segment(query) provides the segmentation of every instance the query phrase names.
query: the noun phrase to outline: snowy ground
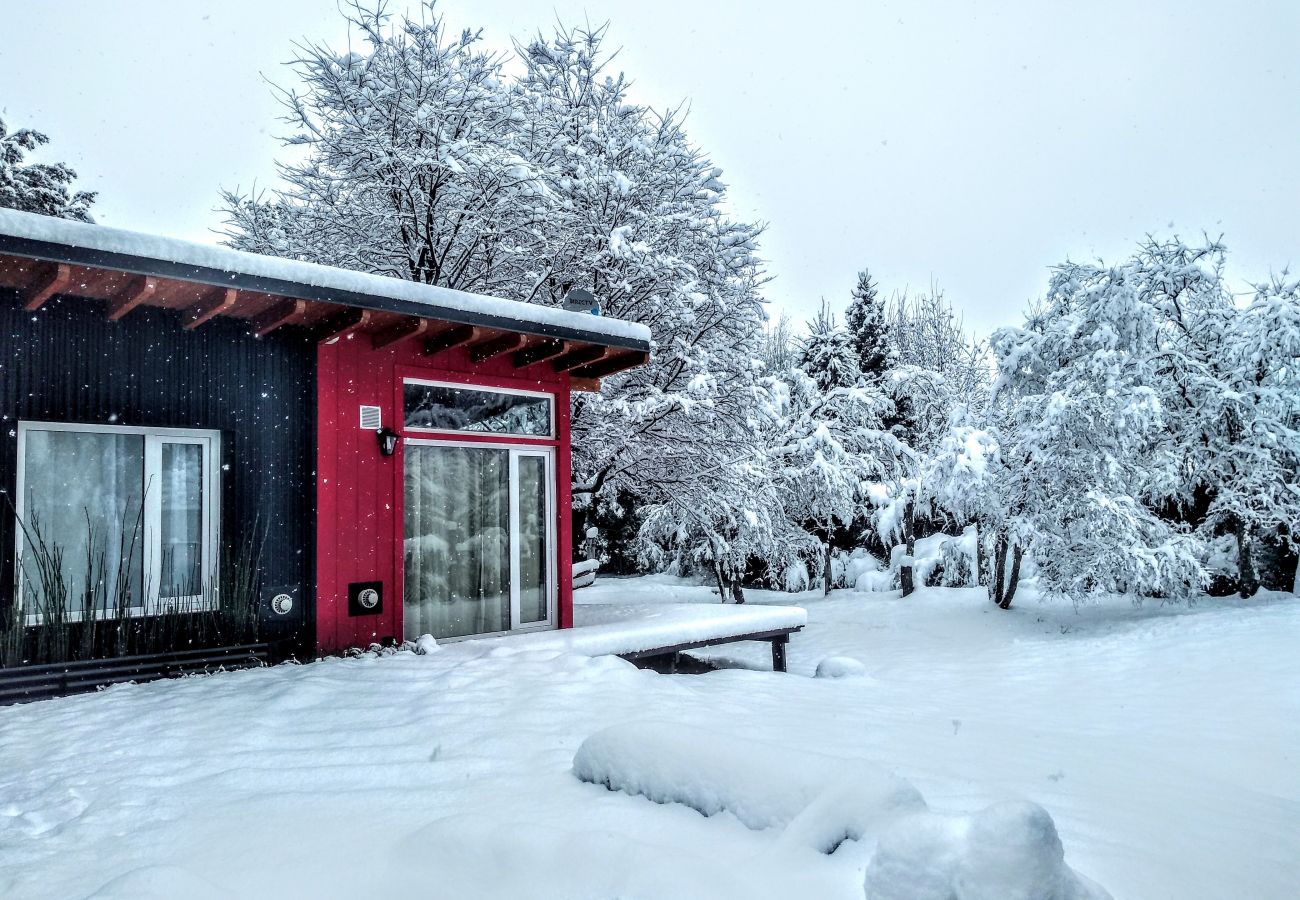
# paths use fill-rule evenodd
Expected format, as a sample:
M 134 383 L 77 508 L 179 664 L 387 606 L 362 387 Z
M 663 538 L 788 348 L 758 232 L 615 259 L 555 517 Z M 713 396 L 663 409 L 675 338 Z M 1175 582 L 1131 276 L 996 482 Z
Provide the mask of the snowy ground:
M 850 843 L 831 856 L 783 845 L 774 831 L 752 831 L 726 811 L 708 819 L 681 805 L 663 805 L 577 781 L 570 769 L 582 740 L 612 725 L 650 722 L 677 736 L 706 731 L 730 736 L 739 760 L 751 740 L 788 751 L 873 760 L 916 784 L 933 808 L 964 813 L 1007 798 L 1036 800 L 1054 816 L 1070 865 L 1122 898 L 1294 898 L 1300 869 L 1300 602 L 1278 595 L 1253 602 L 1203 601 L 1193 608 L 1041 605 L 1029 597 L 1008 614 L 992 609 L 973 591 L 928 589 L 905 601 L 881 594 L 752 595 L 757 602 L 805 605 L 810 625 L 790 643 L 791 676 L 736 668 L 700 676 L 659 676 L 613 659 L 460 644 L 423 657 L 408 653 L 111 689 L 103 693 L 0 710 L 0 895 L 7 898 L 340 897 L 860 897 L 867 852 Z M 584 601 L 709 602 L 708 590 L 662 579 L 606 580 L 578 595 Z M 804 678 L 829 654 L 862 661 L 866 678 Z M 721 648 L 718 655 L 758 667 L 771 662 L 765 646 Z

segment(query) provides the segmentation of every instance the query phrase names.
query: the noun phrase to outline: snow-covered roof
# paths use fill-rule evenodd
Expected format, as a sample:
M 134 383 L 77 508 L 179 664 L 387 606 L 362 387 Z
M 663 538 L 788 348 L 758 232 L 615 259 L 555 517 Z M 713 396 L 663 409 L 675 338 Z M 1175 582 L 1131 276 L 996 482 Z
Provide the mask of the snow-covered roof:
M 0 208 L 0 253 L 180 279 L 290 297 L 403 313 L 648 351 L 651 331 L 643 324 L 460 291 L 290 259 L 265 256 L 234 249 Z

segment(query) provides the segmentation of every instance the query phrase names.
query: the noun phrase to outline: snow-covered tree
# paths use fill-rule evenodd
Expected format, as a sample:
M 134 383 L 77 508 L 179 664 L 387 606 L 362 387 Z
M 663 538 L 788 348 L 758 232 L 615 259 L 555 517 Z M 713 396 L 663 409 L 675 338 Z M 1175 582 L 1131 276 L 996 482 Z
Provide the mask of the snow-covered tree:
M 650 325 L 655 343 L 650 364 L 615 377 L 609 394 L 576 396 L 572 411 L 575 502 L 591 505 L 629 494 L 646 506 L 663 505 L 693 477 L 738 450 L 731 442 L 748 427 L 764 320 L 756 227 L 727 218 L 721 170 L 687 137 L 679 111 L 658 112 L 629 99 L 625 78 L 610 71 L 603 29 L 560 29 L 518 47 L 513 65 L 480 49 L 478 32 L 451 33 L 430 3 L 422 19 L 390 19 L 379 9 L 358 8 L 350 20 L 365 42 L 361 53 L 336 53 L 326 46 L 308 44 L 295 62 L 302 85 L 282 92 L 297 154 L 280 169 L 287 188 L 264 197 L 225 194 L 231 245 L 536 303 L 558 304 L 575 285 L 594 291 L 608 315 Z
M 1227 530 L 1234 535 L 1238 550 L 1238 581 L 1243 597 L 1254 593 L 1260 583 L 1252 548 L 1265 535 L 1284 536 L 1294 542 L 1300 525 L 1300 282 L 1287 280 L 1285 274 L 1259 286 L 1250 304 L 1236 315 L 1223 337 L 1220 368 L 1226 387 L 1219 395 L 1217 433 L 1213 435 L 1202 487 L 1215 485 L 1202 531 Z
M 756 254 L 758 229 L 729 220 L 722 210 L 726 189 L 719 169 L 688 139 L 678 112 L 659 113 L 629 100 L 625 79 L 608 74 L 603 30 L 558 30 L 549 38 L 537 38 L 521 50 L 526 71 L 517 85 L 525 152 L 544 174 L 550 200 L 547 224 L 536 233 L 526 290 L 543 283 L 547 299 L 560 296 L 574 280 L 595 291 L 610 315 L 650 325 L 656 343 L 651 363 L 617 378 L 609 395 L 583 395 L 574 402 L 575 493 L 598 501 L 611 490 L 630 489 L 650 505 L 664 503 L 698 472 L 714 469 L 718 460 L 738 456 L 737 435 L 748 434 L 766 317 L 758 290 L 764 280 Z
M 815 555 L 816 547 L 807 533 L 793 523 L 784 506 L 785 499 L 773 474 L 772 458 L 764 444 L 763 434 L 780 428 L 782 410 L 788 399 L 788 387 L 779 379 L 766 379 L 756 387 L 755 419 L 750 421 L 748 430 L 733 434 L 732 453 L 700 469 L 663 494 L 662 500 L 646 508 L 639 537 L 642 559 L 653 569 L 671 567 L 680 572 L 695 568 L 711 571 L 723 601 L 744 602 L 742 583 L 752 562 L 761 560 L 771 577 Z
M 0 118 L 0 207 L 87 222 L 94 222 L 89 210 L 97 195 L 93 192 L 72 191 L 71 187 L 77 173 L 65 164 L 25 162 L 26 155 L 49 142 L 47 135 L 32 129 L 8 130 L 4 120 Z
M 912 294 L 906 289 L 895 293 L 887 304 L 886 315 L 891 345 L 896 349 L 898 363 L 937 373 L 943 378 L 953 395 L 971 410 L 981 410 L 987 401 L 993 377 L 993 371 L 987 345 L 968 334 L 962 322 L 939 285 L 932 283 L 928 291 Z
M 393 26 L 382 8 L 357 5 L 348 20 L 364 42 L 363 52 L 339 53 L 320 43 L 305 43 L 292 63 L 302 85 L 280 91 L 286 122 L 294 131 L 286 144 L 297 149 L 293 161 L 278 165 L 285 187 L 266 198 L 225 191 L 229 243 L 239 249 L 303 259 L 470 291 L 503 292 L 516 287 L 526 239 L 543 218 L 543 185 L 534 166 L 518 152 L 514 124 L 519 114 L 510 92 L 501 87 L 503 57 L 480 49 L 479 32 L 450 33 L 432 7 L 422 21 L 405 18 Z
M 1205 578 L 1199 545 L 1184 526 L 1162 519 L 1154 510 L 1179 496 L 1181 453 L 1171 440 L 1162 368 L 1167 360 L 1160 341 L 1166 326 L 1138 266 L 1101 267 L 1069 263 L 1056 269 L 1042 307 L 1031 315 L 1024 328 L 1001 329 L 992 339 L 1009 418 L 1000 449 L 1009 482 L 1005 490 L 1018 530 L 1006 536 L 1017 559 L 1025 541 L 1030 539 L 1042 586 L 1075 598 L 1097 589 L 1178 598 L 1199 587 Z
M 808 332 L 800 343 L 798 366 L 801 371 L 811 378 L 823 392 L 854 386 L 862 380 L 862 374 L 852 335 L 837 325 L 833 314 L 824 300 L 816 318 L 808 323 Z
M 911 452 L 901 459 L 899 475 L 886 486 L 883 503 L 878 495 L 875 516 L 878 535 L 886 546 L 901 545 L 901 553 L 892 561 L 897 567 L 903 596 L 909 596 L 915 589 L 913 562 L 916 538 L 927 535 L 917 533 L 918 513 L 925 513 L 923 483 L 926 462 L 935 451 L 954 412 L 955 401 L 941 374 L 931 369 L 903 364 L 887 372 L 881 386 L 887 401 L 885 423 L 890 431 Z
M 780 485 L 787 516 L 792 522 L 799 523 L 820 542 L 824 589 L 828 594 L 832 583 L 832 540 L 835 528 L 850 526 L 870 500 L 873 485 L 900 481 L 913 463 L 913 452 L 883 424 L 893 405 L 882 393 L 860 385 L 823 388 L 814 378 L 797 369 L 790 374 L 789 399 L 778 432 L 767 440 L 773 462 L 773 476 Z
M 877 285 L 867 269 L 858 272 L 857 283 L 851 293 L 851 299 L 846 311 L 846 327 L 852 339 L 862 373 L 870 382 L 879 383 L 886 372 L 897 363 L 897 352 L 891 341 L 884 300 L 880 295 Z
M 797 340 L 789 315 L 783 311 L 775 323 L 770 323 L 764 335 L 760 357 L 763 373 L 768 376 L 783 375 L 796 365 L 799 351 Z

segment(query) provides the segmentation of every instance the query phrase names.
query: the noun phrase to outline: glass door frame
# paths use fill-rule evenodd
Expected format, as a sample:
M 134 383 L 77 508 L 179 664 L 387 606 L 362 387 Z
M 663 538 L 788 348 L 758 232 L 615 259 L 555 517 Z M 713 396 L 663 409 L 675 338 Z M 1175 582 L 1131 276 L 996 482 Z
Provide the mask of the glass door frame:
M 510 555 L 510 631 L 487 632 L 436 639 L 448 642 L 513 633 L 554 629 L 558 622 L 558 550 L 556 461 L 556 447 L 536 443 L 493 440 L 453 440 L 429 437 L 408 431 L 402 440 L 405 446 L 425 446 L 506 451 L 508 455 L 508 500 Z M 520 596 L 519 488 L 518 463 L 519 457 L 541 457 L 544 463 L 546 498 L 546 531 L 547 615 L 542 621 L 521 623 Z M 399 547 L 405 543 L 405 455 L 403 451 L 399 480 L 402 506 L 398 511 Z M 404 611 L 406 586 L 403 578 L 401 606 Z

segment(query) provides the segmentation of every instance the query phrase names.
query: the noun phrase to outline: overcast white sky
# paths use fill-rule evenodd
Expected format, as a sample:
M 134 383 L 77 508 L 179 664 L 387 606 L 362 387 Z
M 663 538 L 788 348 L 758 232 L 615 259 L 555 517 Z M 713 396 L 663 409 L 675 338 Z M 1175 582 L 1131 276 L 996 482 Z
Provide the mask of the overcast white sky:
M 938 281 L 978 332 L 1012 322 L 1045 284 L 1048 266 L 1065 258 L 1118 257 L 1146 232 L 1225 233 L 1237 274 L 1258 277 L 1300 259 L 1300 9 L 1297 0 L 1133 0 L 960 2 L 761 2 L 678 0 L 618 4 L 575 0 L 444 0 L 439 6 L 451 27 L 480 27 L 497 48 L 555 21 L 607 21 L 638 99 L 660 107 L 690 100 L 689 132 L 724 170 L 736 214 L 770 223 L 763 248 L 776 279 L 767 292 L 774 305 L 806 318 L 824 295 L 842 307 L 858 267 L 869 266 L 886 289 Z M 284 84 L 293 40 L 306 36 L 341 43 L 345 34 L 334 0 L 117 0 L 9 4 L 0 38 L 0 108 L 10 127 L 33 126 L 51 134 L 50 155 L 75 165 L 84 187 L 101 191 L 95 214 L 103 224 L 214 242 L 216 188 L 273 182 L 277 109 L 263 76 Z

